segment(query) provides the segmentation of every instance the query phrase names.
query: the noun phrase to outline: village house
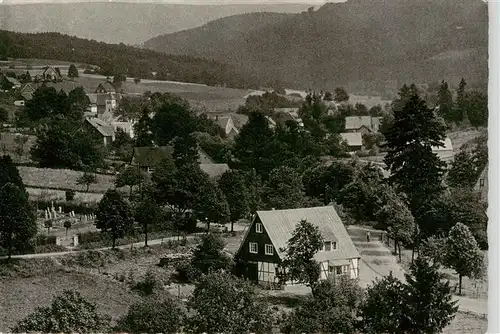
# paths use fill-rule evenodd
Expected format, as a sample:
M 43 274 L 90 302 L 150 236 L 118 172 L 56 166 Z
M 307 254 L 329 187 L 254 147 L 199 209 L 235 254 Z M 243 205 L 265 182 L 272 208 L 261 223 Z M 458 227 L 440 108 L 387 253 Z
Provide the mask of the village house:
M 239 133 L 239 131 L 234 124 L 233 120 L 231 116 L 215 116 L 215 121 L 223 130 L 227 138 L 231 140 Z
M 269 284 L 282 287 L 296 283 L 291 281 L 283 282 L 280 277 L 283 269 L 279 266 L 284 257 L 283 249 L 287 246 L 287 242 L 292 236 L 293 232 L 300 221 L 304 220 L 318 227 L 324 241 L 322 249 L 315 256 L 315 260 L 320 263 L 321 270 L 320 279 L 335 278 L 342 275 L 355 279 L 359 277 L 360 255 L 350 237 L 338 214 L 333 206 L 281 210 L 258 211 L 248 229 L 238 251 L 235 256 L 238 267 L 247 278 L 261 284 Z
M 24 100 L 27 101 L 31 100 L 35 91 L 35 89 L 32 85 L 28 83 L 22 87 L 19 93 Z
M 115 139 L 115 132 L 112 126 L 108 123 L 98 118 L 94 117 L 86 118 L 84 124 L 85 128 L 97 138 L 103 141 L 104 146 L 111 144 Z
M 134 138 L 134 126 L 136 122 L 134 121 L 125 122 L 119 121 L 113 121 L 112 120 L 111 125 L 116 133 L 118 130 L 119 129 L 125 133 L 131 138 Z
M 118 107 L 121 100 L 121 94 L 117 93 L 90 93 L 86 95 L 89 97 L 90 103 L 87 111 L 97 117 L 102 118 L 101 116 L 105 114 L 112 116 Z
M 152 173 L 154 169 L 161 161 L 163 159 L 172 155 L 173 151 L 173 147 L 169 146 L 162 146 L 160 147 L 136 147 L 134 148 L 130 164 L 139 168 L 143 172 L 148 173 Z M 210 178 L 214 180 L 218 178 L 230 168 L 227 164 L 217 164 L 200 148 L 198 152 L 199 157 L 198 162 L 201 170 L 208 174 Z
M 22 84 L 21 83 L 18 79 L 8 76 L 5 76 L 5 79 L 12 84 L 12 88 L 14 89 L 18 89 L 21 88 Z
M 345 132 L 352 133 L 359 133 L 364 134 L 371 133 L 375 133 L 379 132 L 380 122 L 380 117 L 362 116 L 349 116 L 345 118 L 346 123 L 345 126 Z
M 103 83 L 99 83 L 95 91 L 95 93 L 116 93 L 117 91 L 115 86 L 109 81 L 107 81 Z
M 351 152 L 359 151 L 362 150 L 363 146 L 362 132 L 347 132 L 345 133 L 340 133 L 342 140 L 346 142 L 349 150 Z
M 448 164 L 450 164 L 453 162 L 454 154 L 452 143 L 450 138 L 446 137 L 443 143 L 443 146 L 439 146 L 432 147 L 432 152 L 436 154 L 440 159 Z
M 62 79 L 60 72 L 58 72 L 55 68 L 51 66 L 47 66 L 44 70 L 42 74 L 42 77 L 43 81 L 53 81 L 51 82 L 61 81 Z

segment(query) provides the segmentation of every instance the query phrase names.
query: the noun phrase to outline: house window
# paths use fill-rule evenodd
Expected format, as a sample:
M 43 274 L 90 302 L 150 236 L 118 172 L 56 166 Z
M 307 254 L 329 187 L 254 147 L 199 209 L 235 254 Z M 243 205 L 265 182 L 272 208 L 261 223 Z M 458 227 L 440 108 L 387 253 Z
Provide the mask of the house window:
M 324 242 L 324 250 L 327 251 L 331 251 L 332 249 L 332 243 L 331 241 L 328 241 Z
M 274 250 L 273 245 L 269 244 L 266 244 L 265 247 L 265 254 L 268 255 L 272 255 L 274 254 Z
M 342 266 L 336 266 L 336 273 L 337 275 L 341 275 L 343 271 Z
M 258 244 L 254 242 L 250 242 L 249 245 L 249 252 L 255 254 L 259 253 L 258 252 Z
M 337 243 L 335 242 L 332 243 L 332 248 L 333 250 L 337 249 Z
M 256 227 L 255 227 L 256 229 L 256 233 L 263 233 L 262 224 L 260 223 L 256 223 Z
M 483 188 L 484 186 L 484 182 L 485 184 L 484 180 L 485 181 L 482 177 L 480 180 L 480 188 Z

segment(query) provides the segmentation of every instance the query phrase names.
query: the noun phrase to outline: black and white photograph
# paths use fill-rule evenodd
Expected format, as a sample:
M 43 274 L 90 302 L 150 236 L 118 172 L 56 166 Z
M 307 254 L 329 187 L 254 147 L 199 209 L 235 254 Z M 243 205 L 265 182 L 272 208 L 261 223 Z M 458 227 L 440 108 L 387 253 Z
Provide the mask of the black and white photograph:
M 488 180 L 499 163 L 490 155 L 496 130 L 489 114 L 500 88 L 492 88 L 492 74 L 499 75 L 498 54 L 492 55 L 491 10 L 495 4 L 477 0 L 0 0 L 0 333 L 118 333 L 455 334 L 499 333 L 500 320 L 487 320 L 500 301 L 491 261 L 498 261 L 500 242 L 488 219 L 497 217 Z

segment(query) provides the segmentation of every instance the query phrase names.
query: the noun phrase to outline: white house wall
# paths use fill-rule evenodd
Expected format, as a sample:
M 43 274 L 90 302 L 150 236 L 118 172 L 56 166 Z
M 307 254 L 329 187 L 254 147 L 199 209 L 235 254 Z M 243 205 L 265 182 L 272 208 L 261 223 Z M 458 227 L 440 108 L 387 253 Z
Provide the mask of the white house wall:
M 278 279 L 276 275 L 276 270 L 277 266 L 275 263 L 263 262 L 258 262 L 258 280 L 262 282 L 269 283 L 277 283 Z
M 349 260 L 349 268 L 350 278 L 355 279 L 359 277 L 359 259 L 355 258 Z

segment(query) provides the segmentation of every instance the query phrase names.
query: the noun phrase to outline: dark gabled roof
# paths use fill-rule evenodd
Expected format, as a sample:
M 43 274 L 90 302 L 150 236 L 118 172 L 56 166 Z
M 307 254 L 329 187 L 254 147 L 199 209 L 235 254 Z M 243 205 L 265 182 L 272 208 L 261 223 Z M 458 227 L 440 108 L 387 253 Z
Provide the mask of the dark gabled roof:
M 96 89 L 95 92 L 96 92 L 100 89 L 98 88 L 104 89 L 107 93 L 116 92 L 116 88 L 111 82 L 107 81 L 106 82 L 100 83 L 99 84 Z
M 200 148 L 199 147 L 199 152 L 198 150 L 199 156 L 199 160 L 200 164 L 215 164 L 215 162 L 205 151 Z
M 334 241 L 338 243 L 336 249 L 329 252 L 318 252 L 315 257 L 317 261 L 338 260 L 356 258 L 360 258 L 360 255 L 335 209 L 333 206 L 325 206 L 321 207 L 305 208 L 283 210 L 257 211 L 257 216 L 260 220 L 279 255 L 282 259 L 283 255 L 281 249 L 286 247 L 288 241 L 291 237 L 298 223 L 302 220 L 306 220 L 310 223 L 318 227 L 325 241 Z
M 160 147 L 135 147 L 133 153 L 132 159 L 132 163 L 137 164 L 141 167 L 152 167 L 156 165 L 163 159 L 172 155 L 173 150 L 171 146 L 162 146 Z
M 92 126 L 102 135 L 105 137 L 110 137 L 114 136 L 114 130 L 112 126 L 108 123 L 98 118 L 93 117 L 95 118 L 86 118 L 86 121 Z

